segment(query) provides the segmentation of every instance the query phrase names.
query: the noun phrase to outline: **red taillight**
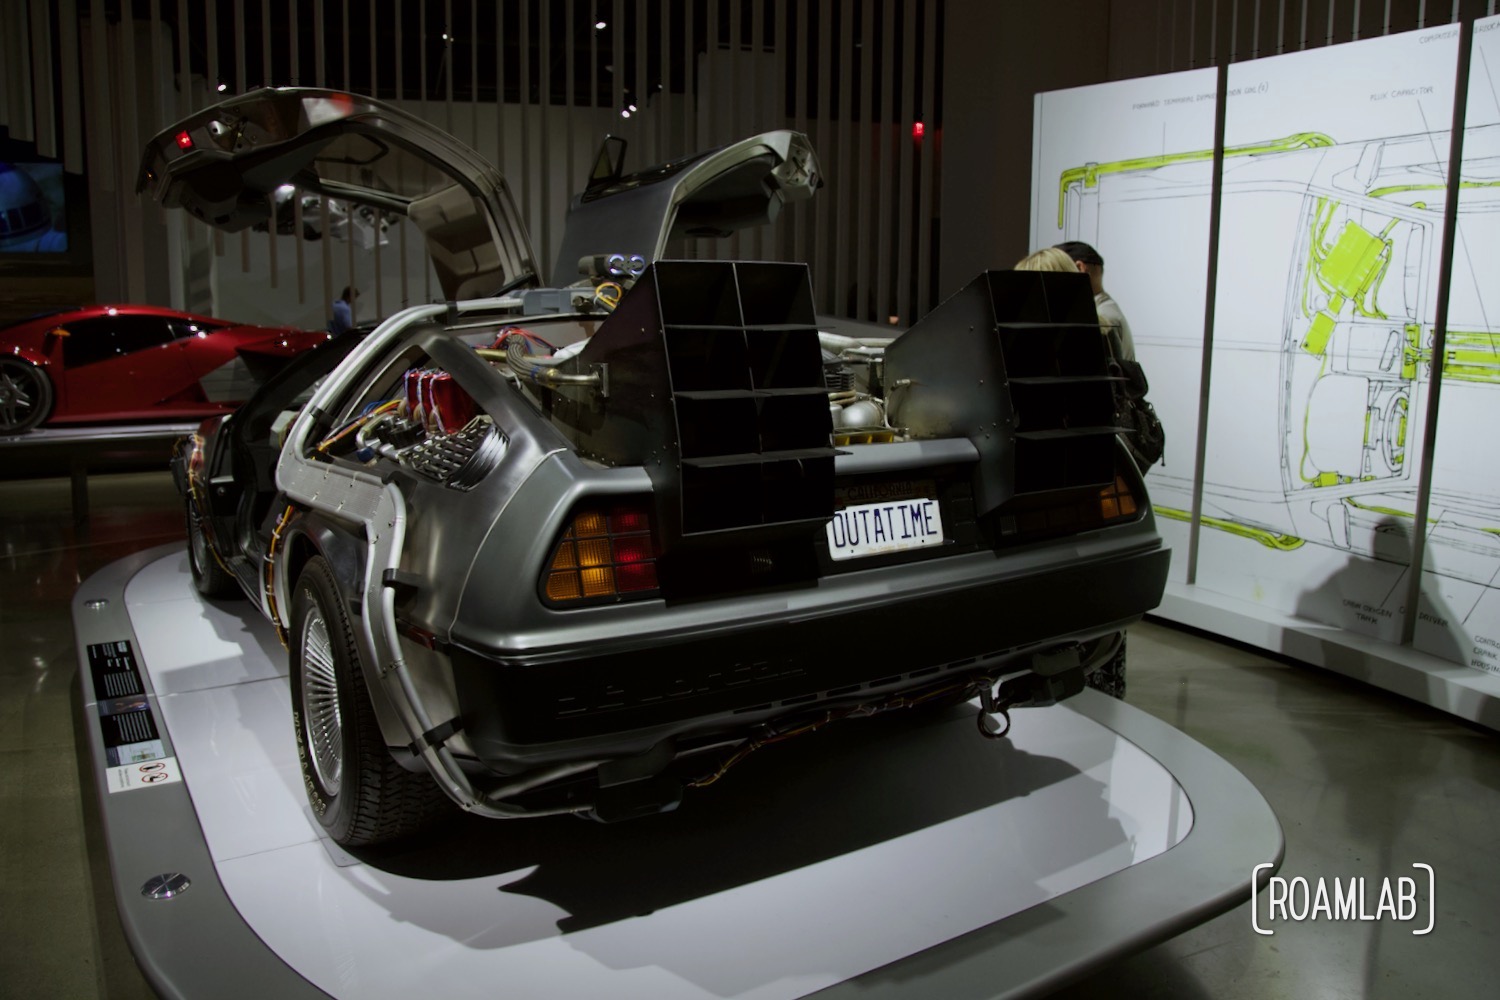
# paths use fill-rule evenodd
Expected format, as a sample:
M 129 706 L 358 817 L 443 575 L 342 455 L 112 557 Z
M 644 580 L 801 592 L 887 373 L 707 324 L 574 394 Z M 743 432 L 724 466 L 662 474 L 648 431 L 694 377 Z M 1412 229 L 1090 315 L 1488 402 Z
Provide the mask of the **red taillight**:
M 178 133 L 175 138 L 176 143 L 179 149 L 186 150 L 193 148 L 194 144 L 193 140 L 188 132 L 185 130 Z
M 617 589 L 624 594 L 642 591 L 655 590 L 658 586 L 654 562 L 650 563 L 635 563 L 615 567 L 615 581 Z
M 648 512 L 643 508 L 618 508 L 610 513 L 610 527 L 613 532 L 621 534 L 637 532 L 650 532 L 650 520 Z
M 548 603 L 560 605 L 583 601 L 618 599 L 624 595 L 645 596 L 659 588 L 649 510 L 642 504 L 623 504 L 609 509 L 593 508 L 576 511 L 566 530 L 554 548 L 544 577 L 542 590 Z
M 636 536 L 615 538 L 612 543 L 613 561 L 617 564 L 631 564 L 647 562 L 654 559 L 654 552 L 649 536 Z

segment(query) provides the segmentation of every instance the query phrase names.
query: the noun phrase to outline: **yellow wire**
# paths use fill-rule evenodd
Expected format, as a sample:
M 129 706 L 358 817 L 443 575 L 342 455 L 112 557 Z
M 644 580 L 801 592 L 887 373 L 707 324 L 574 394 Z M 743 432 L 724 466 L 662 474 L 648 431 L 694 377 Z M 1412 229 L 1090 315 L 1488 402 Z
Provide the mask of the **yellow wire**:
M 265 590 L 270 618 L 276 631 L 278 639 L 285 648 L 289 648 L 287 636 L 279 615 L 274 593 L 274 562 L 277 544 L 286 525 L 295 510 L 294 506 L 289 504 L 280 519 L 270 540 L 265 565 Z
M 603 282 L 595 288 L 595 300 L 613 312 L 623 295 L 623 287 L 616 282 Z
M 390 412 L 400 406 L 403 401 L 398 399 L 385 402 L 370 412 L 361 416 L 344 427 L 334 434 L 320 442 L 316 449 L 319 453 L 324 453 L 333 445 L 377 417 Z

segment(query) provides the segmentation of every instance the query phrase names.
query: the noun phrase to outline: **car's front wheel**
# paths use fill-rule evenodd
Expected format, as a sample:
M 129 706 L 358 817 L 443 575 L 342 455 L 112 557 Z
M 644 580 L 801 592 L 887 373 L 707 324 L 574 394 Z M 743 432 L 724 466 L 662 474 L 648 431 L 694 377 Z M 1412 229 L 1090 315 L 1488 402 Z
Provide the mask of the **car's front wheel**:
M 186 516 L 189 564 L 194 584 L 199 593 L 207 597 L 218 598 L 237 596 L 240 592 L 235 578 L 223 568 L 212 550 L 202 527 L 200 516 L 190 498 L 186 503 Z
M 0 358 L 0 434 L 19 434 L 29 430 L 43 422 L 51 412 L 53 401 L 53 388 L 49 376 L 37 366 L 19 358 Z
M 392 757 L 382 739 L 361 666 L 352 627 L 329 563 L 319 555 L 309 560 L 298 578 L 292 603 L 290 669 L 294 717 L 302 776 L 312 810 L 331 839 L 344 846 L 369 845 L 402 838 L 427 825 L 447 801 L 430 776 L 405 770 Z

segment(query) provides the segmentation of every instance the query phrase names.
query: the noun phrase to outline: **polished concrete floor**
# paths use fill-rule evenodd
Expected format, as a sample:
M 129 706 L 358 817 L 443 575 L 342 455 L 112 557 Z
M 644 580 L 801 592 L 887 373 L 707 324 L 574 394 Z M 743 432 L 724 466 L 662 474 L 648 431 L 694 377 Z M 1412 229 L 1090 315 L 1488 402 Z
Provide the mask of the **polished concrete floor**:
M 1436 872 L 1436 927 L 1429 936 L 1412 936 L 1410 924 L 1327 922 L 1275 925 L 1274 937 L 1254 934 L 1247 905 L 1098 973 L 1058 994 L 1065 997 L 1400 998 L 1493 996 L 1500 962 L 1500 736 L 1341 678 L 1160 624 L 1145 623 L 1132 630 L 1128 702 L 1173 724 L 1226 758 L 1256 784 L 1282 820 L 1287 845 L 1282 874 L 1316 880 L 1361 876 L 1377 891 L 1381 878 L 1411 875 L 1413 862 L 1429 863 Z M 91 518 L 79 525 L 71 515 L 67 479 L 0 482 L 0 997 L 150 997 L 119 930 L 93 802 L 80 795 L 80 765 L 75 737 L 76 663 L 68 603 L 79 581 L 128 552 L 181 538 L 181 505 L 165 472 L 93 476 Z

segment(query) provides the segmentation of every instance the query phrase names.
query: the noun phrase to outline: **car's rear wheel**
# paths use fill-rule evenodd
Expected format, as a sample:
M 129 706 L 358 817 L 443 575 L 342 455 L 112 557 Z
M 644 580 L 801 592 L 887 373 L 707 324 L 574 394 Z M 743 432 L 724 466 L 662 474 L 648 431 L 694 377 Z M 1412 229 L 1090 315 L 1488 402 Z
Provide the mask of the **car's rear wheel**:
M 50 414 L 53 403 L 53 388 L 49 376 L 37 366 L 19 358 L 0 358 L 0 434 L 18 434 L 28 431 L 43 422 Z
M 290 667 L 293 706 L 301 769 L 311 809 L 332 840 L 344 846 L 370 845 L 398 839 L 423 828 L 448 802 L 429 775 L 407 771 L 394 760 L 383 742 L 366 685 L 352 628 L 329 564 L 319 555 L 310 559 L 298 579 L 292 600 Z
M 222 567 L 211 547 L 202 528 L 200 516 L 190 498 L 185 502 L 189 564 L 195 588 L 204 596 L 218 598 L 236 596 L 241 592 L 234 577 Z

